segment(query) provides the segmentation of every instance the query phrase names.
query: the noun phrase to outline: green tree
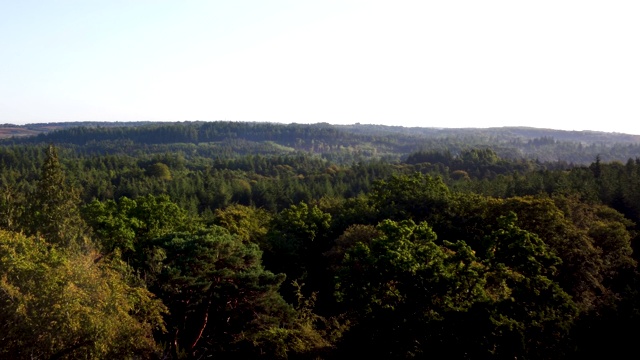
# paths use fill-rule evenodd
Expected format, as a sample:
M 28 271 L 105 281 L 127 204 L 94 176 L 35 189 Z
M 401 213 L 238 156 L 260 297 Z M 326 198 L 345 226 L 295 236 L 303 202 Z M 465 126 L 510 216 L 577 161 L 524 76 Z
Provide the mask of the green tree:
M 155 276 L 150 288 L 167 304 L 171 315 L 167 319 L 169 332 L 164 340 L 170 346 L 170 352 L 177 356 L 183 351 L 189 356 L 196 358 L 211 356 L 257 357 L 264 351 L 274 351 L 269 357 L 285 357 L 289 351 L 303 352 L 313 350 L 316 346 L 325 347 L 327 343 L 318 339 L 318 335 L 311 329 L 305 332 L 300 329 L 302 318 L 297 317 L 295 309 L 286 304 L 278 292 L 279 286 L 284 279 L 284 275 L 276 275 L 264 269 L 261 263 L 261 253 L 256 244 L 243 242 L 220 227 L 214 227 L 209 230 L 192 234 L 184 233 L 169 234 L 153 241 L 157 256 L 146 261 L 150 265 L 149 273 L 154 272 Z M 298 344 L 287 343 L 295 338 Z M 290 340 L 278 343 L 284 339 L 277 333 Z
M 213 223 L 226 229 L 232 234 L 237 235 L 239 239 L 245 242 L 253 242 L 264 246 L 265 239 L 272 217 L 270 213 L 265 210 L 248 206 L 234 204 L 222 209 L 216 209 Z
M 117 202 L 113 200 L 107 200 L 103 202 L 94 200 L 83 208 L 83 215 L 87 222 L 92 228 L 100 246 L 102 252 L 107 254 L 119 249 L 123 252 L 134 251 L 137 233 L 143 226 L 142 221 L 132 215 L 137 205 L 136 201 L 123 197 Z
M 360 241 L 348 248 L 338 269 L 336 295 L 352 316 L 355 326 L 345 335 L 342 348 L 366 349 L 367 356 L 376 354 L 391 358 L 424 357 L 431 353 L 446 353 L 449 358 L 521 357 L 550 358 L 560 356 L 572 325 L 578 313 L 574 302 L 553 278 L 560 260 L 540 238 L 533 234 L 517 227 L 515 214 L 498 219 L 498 226 L 489 232 L 485 241 L 491 251 L 479 255 L 463 241 L 439 241 L 431 228 L 425 223 L 416 224 L 410 220 L 399 222 L 384 220 L 376 228 L 380 235 L 367 241 Z
M 57 151 L 53 145 L 49 145 L 46 151 L 46 157 L 41 169 L 41 173 L 36 190 L 29 198 L 30 207 L 28 211 L 26 229 L 28 234 L 39 234 L 45 237 L 50 243 L 64 247 L 81 245 L 86 242 L 85 236 L 87 227 L 80 215 L 79 208 L 80 201 L 79 193 L 66 182 L 65 176 L 59 161 Z
M 76 359 L 81 358 L 102 359 L 125 358 L 148 358 L 157 353 L 158 349 L 152 335 L 154 331 L 164 330 L 162 316 L 166 308 L 143 287 L 133 285 L 126 277 L 122 270 L 127 268 L 125 264 L 115 262 L 94 264 L 95 254 L 66 251 L 49 245 L 45 240 L 0 230 L 0 334 L 0 357 L 14 359 Z
M 562 261 L 540 237 L 517 226 L 517 218 L 514 212 L 498 219 L 498 226 L 488 237 L 486 242 L 490 244 L 491 250 L 485 263 L 491 264 L 491 272 L 489 278 L 494 283 L 499 279 L 510 295 L 494 303 L 491 318 L 495 328 L 492 334 L 495 338 L 497 355 L 508 357 L 529 356 L 535 358 L 562 358 L 567 350 L 566 344 L 571 327 L 578 316 L 578 308 L 573 300 L 554 278 Z
M 109 200 L 102 202 L 95 200 L 83 208 L 84 217 L 95 233 L 100 248 L 103 254 L 110 254 L 117 250 L 121 252 L 125 259 L 132 262 L 135 268 L 141 266 L 140 261 L 145 258 L 145 251 L 149 250 L 151 240 L 169 233 L 197 228 L 197 219 L 189 218 L 186 211 L 170 200 L 167 195 L 147 195 L 133 200 L 123 196 L 119 201 Z
M 329 266 L 335 270 L 335 269 L 341 265 L 345 255 L 349 250 L 361 243 L 365 245 L 370 245 L 371 241 L 381 235 L 380 231 L 373 225 L 366 225 L 354 224 L 345 230 L 343 234 L 338 237 L 331 249 L 324 254 L 329 259 Z
M 165 164 L 161 162 L 156 162 L 148 167 L 147 169 L 147 173 L 149 176 L 157 178 L 163 180 L 170 180 L 172 179 L 172 175 L 169 167 Z
M 373 207 L 378 209 L 381 219 L 390 219 L 398 221 L 408 219 L 416 221 L 427 221 L 431 223 L 438 223 L 447 212 L 451 193 L 441 178 L 415 173 L 411 175 L 395 175 L 388 179 L 376 182 L 370 195 Z
M 367 242 L 359 242 L 347 250 L 337 276 L 336 295 L 354 317 L 355 326 L 346 334 L 342 349 L 357 349 L 368 356 L 392 358 L 423 357 L 430 353 L 446 353 L 453 358 L 472 347 L 461 339 L 457 344 L 456 337 L 465 332 L 463 322 L 449 320 L 493 298 L 503 298 L 508 294 L 499 286 L 495 286 L 495 291 L 490 291 L 486 278 L 486 267 L 463 242 L 436 245 L 436 235 L 426 223 L 416 224 L 410 220 L 399 222 L 385 220 L 376 227 L 380 235 Z M 455 324 L 445 330 L 446 324 Z
M 610 276 L 615 270 L 612 263 L 607 264 L 605 259 L 617 258 L 620 265 L 631 262 L 629 237 L 624 238 L 626 223 L 621 217 L 612 217 L 608 219 L 601 217 L 606 213 L 601 206 L 581 202 L 576 197 L 515 197 L 506 200 L 493 209 L 493 214 L 497 218 L 511 211 L 517 214 L 519 227 L 536 235 L 563 261 L 557 265 L 558 271 L 554 278 L 575 300 L 581 311 L 591 311 L 610 301 L 615 297 L 607 287 L 606 283 L 612 280 Z M 618 230 L 603 237 L 599 229 L 603 226 Z M 607 244 L 608 238 L 617 244 L 615 249 Z
M 0 229 L 11 230 L 19 230 L 21 227 L 21 219 L 25 216 L 26 204 L 26 200 L 24 192 L 18 191 L 12 186 L 8 185 L 0 187 Z
M 267 243 L 264 248 L 265 254 L 265 266 L 272 271 L 285 273 L 289 279 L 303 281 L 311 291 L 322 291 L 320 295 L 330 295 L 330 284 L 325 278 L 326 260 L 322 254 L 329 250 L 331 244 L 329 232 L 331 227 L 331 215 L 322 211 L 316 205 L 310 206 L 303 202 L 283 210 L 272 221 L 270 230 L 267 236 Z M 286 283 L 283 287 L 283 293 L 289 301 L 288 295 L 292 294 L 294 290 Z

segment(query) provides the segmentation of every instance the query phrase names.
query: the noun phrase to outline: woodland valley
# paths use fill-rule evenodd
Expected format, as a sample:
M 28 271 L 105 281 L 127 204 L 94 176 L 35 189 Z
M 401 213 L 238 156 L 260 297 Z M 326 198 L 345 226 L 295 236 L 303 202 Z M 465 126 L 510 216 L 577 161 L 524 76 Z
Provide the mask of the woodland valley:
M 532 359 L 625 358 L 639 355 L 634 343 L 640 337 L 640 248 L 640 135 L 528 128 L 448 129 L 371 125 L 291 124 L 195 121 L 191 122 L 103 122 L 0 125 L 0 359 L 344 359 L 363 358 Z

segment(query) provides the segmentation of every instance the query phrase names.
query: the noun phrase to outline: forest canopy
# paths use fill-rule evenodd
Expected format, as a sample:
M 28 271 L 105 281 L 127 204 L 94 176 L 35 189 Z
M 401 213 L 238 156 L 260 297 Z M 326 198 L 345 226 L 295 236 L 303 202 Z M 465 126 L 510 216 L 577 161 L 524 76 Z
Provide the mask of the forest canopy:
M 424 358 L 436 356 L 457 359 L 559 359 L 634 354 L 640 306 L 637 241 L 640 218 L 640 149 L 633 139 L 599 134 L 555 134 L 533 129 L 440 131 L 397 127 L 195 122 L 160 124 L 81 124 L 31 137 L 4 139 L 0 144 L 0 319 L 0 357 L 15 359 L 129 358 L 136 359 L 265 358 L 269 359 Z

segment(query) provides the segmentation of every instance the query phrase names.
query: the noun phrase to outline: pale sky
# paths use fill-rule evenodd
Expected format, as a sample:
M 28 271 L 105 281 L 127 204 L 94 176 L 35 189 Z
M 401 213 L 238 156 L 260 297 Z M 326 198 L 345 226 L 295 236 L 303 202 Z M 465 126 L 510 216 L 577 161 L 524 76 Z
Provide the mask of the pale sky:
M 356 123 L 432 127 L 470 127 L 525 126 L 570 130 L 592 130 L 640 134 L 640 1 L 486 0 L 393 1 L 351 0 L 284 1 L 278 0 L 175 1 L 67 0 L 0 0 L 0 123 L 16 124 L 69 121 L 153 121 L 218 120 L 348 124 Z

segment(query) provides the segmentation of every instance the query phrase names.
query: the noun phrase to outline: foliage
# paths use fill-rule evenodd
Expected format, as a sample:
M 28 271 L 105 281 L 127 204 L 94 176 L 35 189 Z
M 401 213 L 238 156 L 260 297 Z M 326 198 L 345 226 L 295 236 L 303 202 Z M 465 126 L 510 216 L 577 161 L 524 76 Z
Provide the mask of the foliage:
M 164 307 L 146 288 L 130 285 L 118 269 L 108 264 L 94 264 L 95 254 L 70 253 L 50 246 L 42 239 L 0 230 L 0 315 L 3 325 L 0 329 L 0 336 L 3 340 L 0 350 L 1 357 L 15 359 L 54 358 L 82 358 L 105 359 L 132 357 L 150 357 L 158 351 L 152 335 L 153 330 L 163 330 L 162 314 L 166 311 Z
M 274 357 L 285 357 L 290 352 L 301 353 L 330 345 L 314 331 L 308 310 L 296 310 L 285 303 L 277 291 L 284 277 L 277 275 L 263 269 L 260 259 L 261 253 L 255 244 L 243 242 L 223 229 L 215 227 L 210 230 L 193 234 L 179 233 L 169 234 L 154 241 L 154 245 L 163 256 L 148 261 L 149 267 L 157 272 L 150 288 L 168 305 L 171 315 L 167 320 L 170 331 L 165 339 L 176 355 L 178 349 L 183 349 L 194 357 L 217 355 L 251 357 L 257 356 L 269 349 Z M 295 338 L 294 343 L 281 344 L 283 335 Z
M 77 192 L 67 184 L 64 174 L 59 161 L 56 148 L 50 144 L 46 151 L 46 157 L 41 169 L 41 174 L 35 192 L 28 197 L 28 210 L 24 227 L 25 231 L 30 234 L 39 234 L 47 238 L 48 242 L 64 247 L 81 245 L 85 242 L 84 235 L 86 231 L 86 225 L 79 214 L 79 206 L 80 200 Z
M 451 314 L 467 312 L 477 304 L 489 301 L 491 296 L 500 298 L 507 295 L 502 291 L 493 293 L 486 288 L 485 267 L 463 242 L 449 243 L 445 246 L 435 244 L 436 235 L 426 223 L 416 224 L 411 220 L 400 222 L 385 220 L 376 227 L 381 235 L 371 240 L 369 244 L 360 242 L 347 251 L 338 274 L 337 296 L 353 312 L 358 325 L 346 337 L 345 349 L 365 348 L 368 355 L 378 354 L 387 358 L 402 358 L 425 355 L 437 349 L 439 343 L 449 340 L 455 334 L 444 334 L 427 330 L 434 329 Z
M 95 233 L 102 251 L 108 254 L 119 250 L 127 257 L 131 257 L 147 248 L 148 244 L 151 240 L 172 232 L 188 229 L 191 225 L 186 212 L 165 195 L 154 196 L 150 195 L 133 200 L 123 196 L 119 201 L 109 200 L 102 202 L 95 200 L 83 208 L 84 216 L 93 229 Z
M 244 242 L 253 242 L 259 244 L 264 244 L 266 235 L 268 230 L 271 219 L 271 215 L 265 210 L 235 204 L 223 209 L 216 209 L 213 223 L 226 229 L 232 234 L 237 235 L 238 238 Z
M 373 354 L 382 354 L 386 357 L 403 358 L 447 351 L 452 357 L 521 356 L 536 354 L 549 357 L 554 353 L 545 351 L 560 346 L 577 314 L 577 309 L 570 297 L 550 277 L 560 261 L 538 237 L 517 227 L 515 215 L 499 220 L 500 226 L 488 238 L 493 250 L 487 258 L 480 258 L 464 241 L 436 243 L 436 235 L 426 223 L 383 221 L 376 227 L 381 235 L 367 242 L 358 242 L 345 253 L 338 275 L 337 296 L 353 314 L 358 324 L 346 337 L 345 348 L 367 348 Z M 472 320 L 480 333 L 467 333 L 462 327 Z
M 203 358 L 425 358 L 439 353 L 451 358 L 566 358 L 634 353 L 640 304 L 637 240 L 640 233 L 640 152 L 634 138 L 519 128 L 452 131 L 396 127 L 184 122 L 74 127 L 53 124 L 66 130 L 28 139 L 7 140 L 0 145 L 0 295 L 4 358 L 66 358 Z
M 419 221 L 424 220 L 434 221 L 438 216 L 443 215 L 446 211 L 450 191 L 441 178 L 415 173 L 411 175 L 393 176 L 387 180 L 380 180 L 375 183 L 370 196 L 373 206 L 378 209 L 381 217 L 395 220 L 410 219 Z

